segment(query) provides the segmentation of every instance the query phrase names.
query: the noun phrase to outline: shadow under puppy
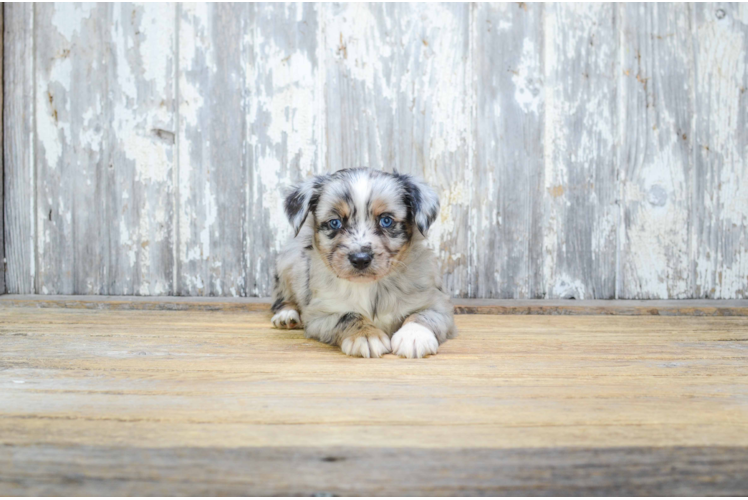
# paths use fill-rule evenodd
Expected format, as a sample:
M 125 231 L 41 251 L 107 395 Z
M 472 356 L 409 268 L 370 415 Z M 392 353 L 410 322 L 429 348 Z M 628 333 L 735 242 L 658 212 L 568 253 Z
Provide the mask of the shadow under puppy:
M 434 191 L 424 183 L 408 175 L 358 168 L 313 177 L 296 186 L 285 201 L 285 209 L 296 235 L 277 259 L 272 323 L 277 328 L 304 328 L 306 337 L 339 346 L 344 353 L 352 356 L 377 357 L 390 352 L 409 358 L 417 358 L 436 353 L 440 344 L 456 335 L 451 302 L 441 288 L 441 278 L 434 253 L 426 246 L 424 236 L 439 212 L 439 201 Z

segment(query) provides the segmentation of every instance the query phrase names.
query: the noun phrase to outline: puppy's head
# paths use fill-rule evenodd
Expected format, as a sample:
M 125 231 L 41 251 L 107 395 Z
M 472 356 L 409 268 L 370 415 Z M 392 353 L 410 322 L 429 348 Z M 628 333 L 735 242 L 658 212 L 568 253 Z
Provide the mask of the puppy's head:
M 285 200 L 286 213 L 297 234 L 309 216 L 314 230 L 314 247 L 331 270 L 340 278 L 358 282 L 374 281 L 385 276 L 395 268 L 408 249 L 417 230 L 424 236 L 439 212 L 439 201 L 434 191 L 424 183 L 410 176 L 360 168 L 341 170 L 333 174 L 316 176 L 296 186 Z

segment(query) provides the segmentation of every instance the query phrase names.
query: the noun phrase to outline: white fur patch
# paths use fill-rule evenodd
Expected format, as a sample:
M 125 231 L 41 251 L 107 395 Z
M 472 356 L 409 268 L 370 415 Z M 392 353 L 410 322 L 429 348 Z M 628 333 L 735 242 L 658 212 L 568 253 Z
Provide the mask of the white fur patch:
M 376 357 L 380 357 L 384 354 L 391 352 L 391 346 L 389 337 L 382 331 L 371 333 L 367 335 L 355 336 L 345 338 L 341 343 L 341 351 L 350 356 L 355 356 L 367 358 Z
M 272 317 L 271 321 L 275 328 L 284 329 L 299 329 L 303 326 L 297 311 L 293 309 L 283 309 Z
M 399 356 L 409 358 L 421 358 L 428 355 L 436 354 L 439 346 L 438 342 L 433 332 L 423 325 L 413 322 L 409 322 L 401 327 L 393 336 L 391 342 L 393 353 Z

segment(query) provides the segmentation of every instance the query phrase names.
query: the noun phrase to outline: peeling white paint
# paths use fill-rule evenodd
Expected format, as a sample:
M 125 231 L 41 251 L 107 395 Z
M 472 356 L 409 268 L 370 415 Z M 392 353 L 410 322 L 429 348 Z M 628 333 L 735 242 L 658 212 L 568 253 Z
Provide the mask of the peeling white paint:
M 227 77 L 218 71 L 223 44 L 236 49 L 216 31 L 217 7 L 203 4 L 72 5 L 37 6 L 36 74 L 26 78 L 33 89 L 35 130 L 28 138 L 31 162 L 43 172 L 30 200 L 23 200 L 37 230 L 23 244 L 39 247 L 39 254 L 24 257 L 25 280 L 37 281 L 42 294 L 70 290 L 74 278 L 79 289 L 97 293 L 114 281 L 114 291 L 144 294 L 171 293 L 171 262 L 161 260 L 175 240 L 179 288 L 195 294 L 270 294 L 272 259 L 292 233 L 283 213 L 283 185 L 320 171 L 363 164 L 421 175 L 441 193 L 442 210 L 428 237 L 443 263 L 447 285 L 456 294 L 470 293 L 476 275 L 493 294 L 503 282 L 522 289 L 531 278 L 548 297 L 592 298 L 606 295 L 617 277 L 616 292 L 650 298 L 741 297 L 748 292 L 748 146 L 741 128 L 745 123 L 747 6 L 725 6 L 726 16 L 716 17 L 713 6 L 669 5 L 623 31 L 622 5 L 544 5 L 542 38 L 513 18 L 497 15 L 493 24 L 475 22 L 480 9 L 515 9 L 520 17 L 533 14 L 515 6 L 405 5 L 259 5 L 231 7 L 244 23 L 230 78 L 243 79 L 242 105 L 230 113 L 241 114 L 246 126 L 243 145 L 206 133 L 215 99 L 209 82 Z M 543 144 L 507 144 L 505 136 L 491 136 L 476 154 L 476 101 L 491 84 L 505 100 L 493 99 L 488 112 L 497 120 L 534 117 L 543 121 Z M 505 149 L 544 167 L 531 175 L 543 189 L 526 197 L 543 198 L 539 215 L 531 202 L 513 212 L 493 199 L 480 211 L 483 197 L 497 196 L 507 180 L 522 179 L 510 154 L 500 159 L 485 153 Z M 502 78 L 476 72 L 482 47 L 475 44 L 477 30 L 508 37 L 515 29 L 522 38 Z M 501 264 L 534 249 L 512 227 L 518 214 L 542 229 L 542 262 L 528 262 L 514 274 L 505 272 Z M 254 186 L 237 188 L 240 227 L 227 231 L 222 224 L 229 196 L 214 179 L 243 168 L 241 178 Z M 80 277 L 70 252 L 91 253 L 91 236 L 101 237 L 101 266 Z M 678 70 L 694 65 L 693 75 L 662 89 L 653 73 L 666 56 Z M 645 131 L 622 125 L 631 102 L 643 96 Z M 220 148 L 241 148 L 242 161 L 230 166 L 212 164 Z M 631 40 L 647 41 L 658 59 L 643 53 L 639 63 L 629 44 Z M 690 207 L 695 181 L 707 186 L 703 207 Z M 695 117 L 687 126 L 678 110 L 693 105 Z M 112 215 L 111 227 L 99 228 L 102 209 Z M 102 19 L 112 20 L 111 34 L 97 31 Z M 696 160 L 702 180 L 683 165 Z M 663 101 L 667 91 L 680 96 L 672 106 Z M 660 29 L 672 10 L 674 30 Z M 243 248 L 222 246 L 232 236 Z M 472 268 L 483 254 L 495 259 Z M 695 210 L 705 225 L 697 235 Z M 617 179 L 609 167 L 619 157 Z M 611 202 L 616 195 L 624 205 L 620 209 Z
M 558 282 L 571 283 L 570 276 L 579 275 L 599 298 L 611 298 L 614 293 L 615 259 L 617 250 L 615 246 L 617 225 L 615 199 L 598 199 L 601 186 L 613 186 L 616 181 L 612 166 L 615 158 L 616 130 L 614 76 L 616 39 L 611 24 L 614 18 L 611 4 L 554 4 L 544 15 L 545 106 L 544 141 L 545 174 L 543 194 L 546 198 L 543 226 L 543 267 L 547 295 L 551 298 L 559 296 Z M 569 75 L 568 67 L 576 68 L 583 74 Z M 589 255 L 579 255 L 588 246 Z M 612 190 L 606 190 L 604 195 L 612 197 Z
M 555 277 L 554 282 L 551 283 L 551 294 L 553 298 L 569 299 L 584 300 L 589 297 L 586 293 L 586 288 L 584 284 L 581 280 L 562 273 Z
M 635 37 L 624 38 L 622 64 L 624 68 L 618 78 L 622 116 L 620 125 L 623 135 L 622 168 L 621 190 L 622 202 L 622 228 L 619 234 L 621 252 L 618 298 L 650 299 L 685 298 L 691 296 L 692 284 L 690 274 L 689 240 L 690 198 L 687 187 L 691 176 L 691 160 L 684 145 L 690 133 L 690 111 L 687 106 L 693 79 L 693 60 L 684 48 L 689 38 L 689 21 L 686 10 L 664 5 L 648 5 L 645 9 L 625 7 L 622 21 L 625 29 L 634 29 L 651 18 L 655 24 L 652 29 L 655 33 L 662 34 L 654 46 Z M 674 68 L 663 72 L 662 67 Z
M 87 3 L 72 3 L 62 2 L 60 3 L 55 3 L 52 19 L 52 23 L 63 37 L 68 41 L 72 42 L 74 35 L 81 33 L 84 22 L 89 19 L 92 12 L 95 8 L 95 4 Z
M 748 115 L 744 106 L 748 77 L 746 71 L 745 6 L 724 6 L 725 15 L 720 19 L 711 5 L 699 5 L 698 13 L 703 19 L 695 31 L 696 85 L 697 102 L 709 113 L 696 117 L 696 160 L 701 164 L 706 176 L 703 180 L 705 207 L 698 207 L 707 232 L 696 236 L 707 240 L 708 245 L 698 247 L 695 264 L 697 295 L 713 298 L 744 298 L 748 293 L 748 182 L 748 150 L 744 130 Z
M 327 19 L 326 39 L 325 43 L 331 59 L 345 65 L 350 77 L 363 84 L 366 89 L 378 92 L 380 97 L 391 103 L 395 96 L 392 90 L 384 80 L 384 69 L 382 65 L 382 60 L 388 60 L 392 55 L 392 49 L 390 44 L 380 38 L 377 19 L 374 14 L 373 9 L 368 4 L 346 4 L 344 12 L 339 13 L 337 17 Z
M 743 31 L 732 29 L 724 22 L 715 21 L 705 23 L 696 33 L 698 52 L 696 56 L 701 65 L 697 74 L 697 87 L 703 95 L 708 96 L 711 112 L 709 116 L 710 134 L 708 147 L 710 152 L 721 156 L 725 166 L 719 171 L 723 176 L 720 180 L 723 187 L 719 194 L 721 203 L 720 214 L 728 221 L 743 223 L 748 217 L 748 196 L 745 195 L 748 184 L 745 149 L 738 149 L 742 145 L 735 139 L 736 127 L 740 120 L 740 113 L 745 114 L 745 109 L 740 106 L 742 93 L 746 91 L 746 42 Z
M 144 34 L 145 41 L 140 45 L 140 56 L 142 63 L 143 78 L 150 83 L 157 89 L 166 89 L 170 87 L 169 77 L 171 76 L 168 67 L 164 62 L 172 58 L 175 16 L 175 10 L 174 5 L 166 3 L 155 3 L 141 9 L 142 17 L 140 21 L 139 31 Z
M 442 259 L 458 258 L 462 255 L 455 255 L 451 248 L 443 248 L 442 243 L 450 237 L 457 229 L 456 225 L 461 221 L 458 218 L 460 213 L 467 209 L 470 200 L 469 197 L 470 185 L 469 181 L 463 181 L 455 184 L 446 190 L 442 192 L 440 197 L 441 209 L 436 221 L 429 230 L 428 241 Z
M 528 37 L 524 39 L 521 57 L 519 66 L 513 73 L 512 79 L 515 86 L 515 99 L 524 112 L 537 114 L 542 103 L 541 82 L 535 81 L 533 76 L 539 74 L 540 68 L 540 52 L 535 45 L 535 41 L 532 38 Z

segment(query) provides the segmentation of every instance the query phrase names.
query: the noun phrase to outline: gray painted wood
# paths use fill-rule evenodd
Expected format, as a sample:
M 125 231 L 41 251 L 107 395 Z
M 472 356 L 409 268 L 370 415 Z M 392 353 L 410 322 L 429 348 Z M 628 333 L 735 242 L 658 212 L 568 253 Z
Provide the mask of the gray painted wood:
M 244 107 L 245 71 L 250 71 L 243 59 L 243 48 L 249 43 L 244 39 L 251 36 L 248 5 L 234 4 L 181 4 L 179 8 L 179 110 L 178 223 L 177 294 L 182 295 L 219 295 L 246 296 L 244 253 L 247 169 L 243 152 L 246 126 Z
M 33 104 L 34 87 L 34 65 L 28 63 L 33 60 L 33 4 L 8 3 L 3 5 L 5 29 L 4 44 L 4 129 L 4 226 L 5 256 L 7 269 L 6 288 L 9 293 L 36 293 L 35 282 L 36 271 L 35 222 L 34 216 L 36 199 L 35 192 Z
M 693 23 L 693 49 L 695 60 L 694 189 L 692 193 L 694 206 L 693 254 L 691 263 L 694 276 L 693 297 L 716 298 L 742 298 L 748 296 L 748 92 L 748 7 L 744 4 L 699 4 L 694 6 Z
M 67 293 L 153 295 L 169 294 L 172 290 L 172 167 L 174 159 L 174 6 L 159 4 L 140 5 L 126 4 L 41 4 L 36 7 L 36 40 L 36 94 L 35 98 L 37 146 L 38 293 L 52 294 Z
M 5 253 L 4 230 L 4 204 L 3 200 L 4 188 L 3 157 L 0 153 L 0 295 L 6 293 L 5 274 Z M 3 111 L 3 65 L 2 60 L 3 56 L 4 18 L 4 6 L 0 6 L 0 152 L 3 151 L 2 121 Z
M 5 5 L 4 244 L 8 293 L 269 296 L 275 255 L 292 235 L 282 211 L 283 192 L 292 182 L 315 173 L 362 165 L 423 175 L 440 192 L 443 210 L 429 237 L 442 262 L 445 284 L 454 296 L 496 298 L 742 298 L 748 293 L 748 106 L 747 100 L 748 8 L 739 4 L 585 5 L 519 4 L 179 4 Z
M 109 118 L 110 138 L 109 175 L 106 194 L 108 212 L 107 219 L 111 258 L 106 286 L 110 295 L 173 295 L 175 188 L 172 175 L 176 167 L 176 49 L 175 45 L 176 9 L 175 4 L 113 4 L 111 13 L 114 30 L 109 43 L 114 56 L 111 80 L 107 86 L 112 109 Z
M 618 207 L 617 203 L 617 80 L 619 68 L 617 11 L 613 4 L 554 4 L 545 6 L 544 27 L 545 100 L 544 143 L 545 172 L 544 179 L 544 203 L 542 240 L 543 260 L 532 265 L 543 265 L 544 295 L 549 298 L 613 298 L 615 294 Z
M 692 242 L 690 236 L 693 160 L 692 156 L 693 78 L 693 53 L 688 48 L 691 40 L 691 5 L 683 3 L 637 4 L 621 4 L 621 52 L 622 70 L 619 77 L 620 104 L 620 172 L 622 217 L 620 221 L 618 297 L 643 299 L 684 298 L 691 296 L 692 286 L 690 259 Z
M 104 5 L 40 4 L 35 7 L 35 31 L 45 34 L 34 39 L 35 80 L 34 109 L 36 144 L 37 205 L 34 215 L 37 221 L 37 292 L 45 294 L 104 293 L 108 275 L 111 243 L 106 230 L 108 216 L 105 201 L 109 149 L 108 143 L 109 130 L 107 117 L 112 113 L 107 93 L 110 63 L 108 48 L 108 31 L 97 29 L 98 24 L 109 20 L 109 9 Z
M 531 242 L 542 242 L 541 221 L 543 206 L 544 151 L 542 142 L 544 108 L 542 50 L 543 4 L 480 3 L 476 7 L 474 33 L 474 59 L 477 90 L 475 138 L 475 164 L 470 218 L 471 296 L 482 297 L 527 298 L 537 295 L 536 291 L 541 284 L 540 266 L 530 265 L 543 260 L 542 246 Z
M 283 195 L 293 183 L 322 171 L 325 126 L 324 77 L 319 62 L 322 58 L 320 11 L 324 6 L 308 4 L 252 4 L 252 37 L 245 50 L 246 80 L 245 114 L 248 118 L 245 152 L 248 171 L 246 218 L 246 251 L 247 293 L 252 296 L 269 296 L 273 287 L 275 256 L 293 235 L 283 211 Z

